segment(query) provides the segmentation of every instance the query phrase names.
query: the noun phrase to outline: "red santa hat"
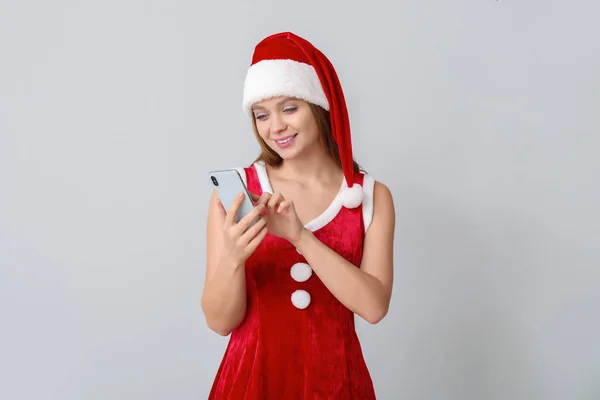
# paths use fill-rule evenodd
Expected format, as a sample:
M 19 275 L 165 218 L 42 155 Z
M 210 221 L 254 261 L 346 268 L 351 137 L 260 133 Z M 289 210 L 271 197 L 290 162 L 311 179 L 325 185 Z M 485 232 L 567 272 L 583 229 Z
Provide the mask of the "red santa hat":
M 284 32 L 268 36 L 256 45 L 250 66 L 245 80 L 243 98 L 243 109 L 246 114 L 252 115 L 251 107 L 255 103 L 272 97 L 285 96 L 297 98 L 322 107 L 330 113 L 331 131 L 338 148 L 345 180 L 345 184 L 339 195 L 344 206 L 348 208 L 356 208 L 362 203 L 363 193 L 361 186 L 354 183 L 354 173 L 351 137 L 349 119 L 344 95 L 334 67 L 325 55 L 306 40 L 290 32 Z

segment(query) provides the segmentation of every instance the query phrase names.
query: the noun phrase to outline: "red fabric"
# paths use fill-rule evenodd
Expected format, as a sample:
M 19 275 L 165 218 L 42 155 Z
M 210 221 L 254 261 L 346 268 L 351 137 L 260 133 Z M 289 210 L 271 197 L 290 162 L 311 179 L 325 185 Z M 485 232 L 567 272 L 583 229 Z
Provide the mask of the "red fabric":
M 253 65 L 261 61 L 268 60 L 291 60 L 311 65 L 310 60 L 300 47 L 298 47 L 293 41 L 288 40 L 288 36 L 293 34 L 283 33 L 279 33 L 267 37 L 258 44 L 256 46 L 253 53 L 251 65 Z
M 349 186 L 351 186 L 350 182 L 354 182 L 354 174 L 350 124 L 346 103 L 342 88 L 336 72 L 330 60 L 318 49 L 305 39 L 290 32 L 282 32 L 267 37 L 260 42 L 255 48 L 252 60 L 252 64 L 265 60 L 280 59 L 289 59 L 311 65 L 316 71 L 329 104 L 332 135 L 338 147 L 343 171 Z
M 350 399 L 375 400 L 374 389 L 355 330 L 354 314 L 339 302 L 323 284 L 315 273 L 306 282 L 296 282 L 291 278 L 290 269 L 296 262 L 307 262 L 288 241 L 268 234 L 246 264 L 247 315 L 240 326 L 232 334 L 209 396 L 209 400 L 243 400 L 274 399 L 280 400 L 311 399 L 345 400 Z M 361 206 L 354 209 L 342 208 L 331 222 L 314 233 L 324 243 L 358 267 L 362 258 L 364 229 Z M 291 303 L 291 294 L 298 289 L 306 290 L 311 296 L 311 302 L 306 309 L 298 309 Z M 245 169 L 249 190 L 260 195 L 262 191 L 254 167 Z M 356 174 L 355 183 L 362 184 L 363 174 Z

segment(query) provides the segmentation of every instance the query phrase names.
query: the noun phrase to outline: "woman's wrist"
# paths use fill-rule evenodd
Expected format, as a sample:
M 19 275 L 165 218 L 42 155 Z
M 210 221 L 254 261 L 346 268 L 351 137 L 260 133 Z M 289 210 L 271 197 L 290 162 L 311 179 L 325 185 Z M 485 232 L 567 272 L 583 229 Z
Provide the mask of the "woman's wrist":
M 302 247 L 307 243 L 312 235 L 312 232 L 307 229 L 308 228 L 303 227 L 300 232 L 300 233 L 296 239 L 289 241 L 300 251 L 302 251 Z
M 244 267 L 245 263 L 234 260 L 228 257 L 222 257 L 219 262 L 219 267 L 222 269 L 230 270 L 235 272 L 239 269 Z

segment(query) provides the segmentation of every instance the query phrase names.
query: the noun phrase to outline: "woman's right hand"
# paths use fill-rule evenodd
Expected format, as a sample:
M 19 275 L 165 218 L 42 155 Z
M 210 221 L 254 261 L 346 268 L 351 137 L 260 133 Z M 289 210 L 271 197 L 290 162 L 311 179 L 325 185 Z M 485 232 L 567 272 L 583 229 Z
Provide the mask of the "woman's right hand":
M 244 265 L 246 260 L 255 250 L 265 237 L 267 233 L 266 215 L 262 215 L 265 208 L 265 203 L 267 199 L 263 196 L 257 200 L 254 209 L 237 223 L 235 222 L 235 218 L 246 194 L 240 193 L 228 209 L 222 226 L 223 242 L 221 257 L 221 262 L 224 262 L 237 268 Z M 258 220 L 254 225 L 250 226 L 251 222 L 258 218 Z

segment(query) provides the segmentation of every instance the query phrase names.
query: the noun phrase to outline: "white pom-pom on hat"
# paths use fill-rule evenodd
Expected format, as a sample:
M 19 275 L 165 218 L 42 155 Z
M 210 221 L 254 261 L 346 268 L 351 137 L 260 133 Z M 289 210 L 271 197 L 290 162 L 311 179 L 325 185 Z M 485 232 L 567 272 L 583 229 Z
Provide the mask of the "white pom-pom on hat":
M 358 207 L 362 203 L 364 195 L 363 191 L 362 186 L 357 183 L 355 183 L 351 188 L 346 186 L 341 190 L 340 194 L 340 198 L 341 202 L 344 207 L 352 209 Z

